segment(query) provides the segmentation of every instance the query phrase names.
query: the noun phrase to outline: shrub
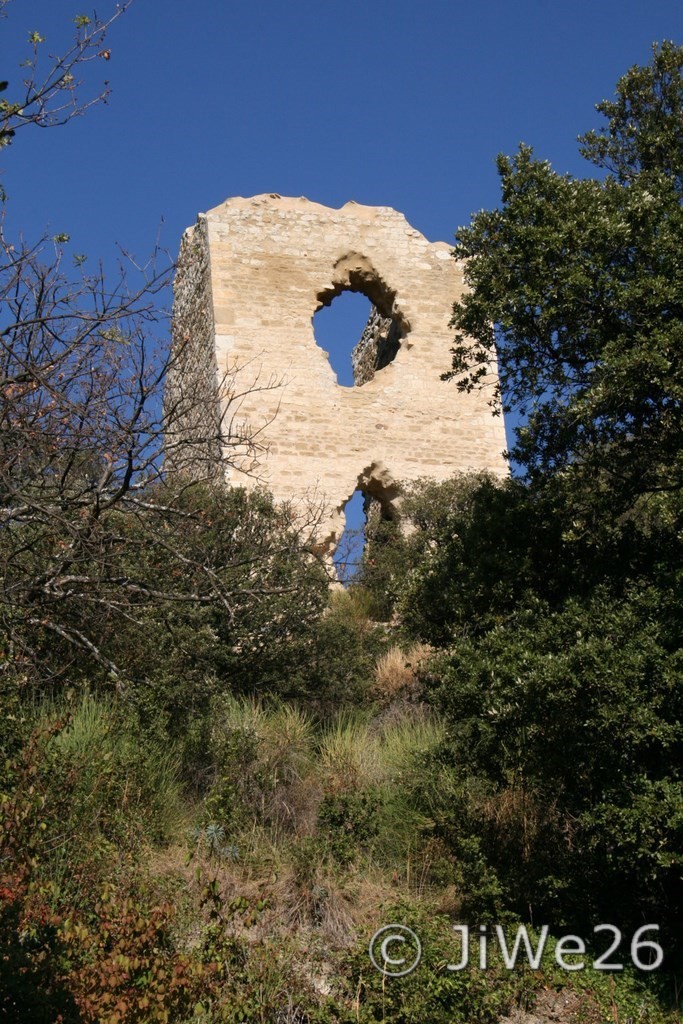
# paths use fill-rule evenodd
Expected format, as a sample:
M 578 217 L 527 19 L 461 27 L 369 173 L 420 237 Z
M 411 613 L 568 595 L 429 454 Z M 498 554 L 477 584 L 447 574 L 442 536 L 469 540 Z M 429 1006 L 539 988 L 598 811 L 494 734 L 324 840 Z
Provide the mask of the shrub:
M 305 699 L 309 707 L 322 719 L 333 718 L 338 710 L 370 705 L 369 689 L 375 660 L 389 644 L 386 628 L 368 617 L 371 610 L 366 593 L 353 585 L 347 590 L 338 590 L 331 593 L 325 614 L 316 622 L 312 641 L 305 666 L 290 676 L 286 695 L 299 699 Z
M 329 793 L 324 796 L 318 810 L 318 827 L 321 837 L 326 840 L 326 847 L 336 863 L 345 868 L 367 850 L 370 843 L 377 835 L 379 830 L 378 814 L 379 810 L 379 797 L 377 792 L 356 790 L 352 792 L 343 792 Z
M 224 967 L 217 963 L 202 963 L 198 958 L 180 954 L 174 947 L 171 932 L 173 913 L 171 905 L 152 906 L 130 896 L 123 898 L 112 893 L 95 907 L 96 923 L 94 928 L 71 916 L 61 922 L 58 932 L 59 941 L 71 963 L 66 982 L 79 1008 L 83 1024 L 160 1024 L 189 1017 L 198 1006 L 209 1005 L 216 1000 Z
M 533 986 L 524 972 L 505 972 L 498 961 L 491 960 L 489 970 L 483 971 L 473 967 L 457 972 L 449 971 L 446 966 L 458 957 L 457 943 L 450 920 L 414 903 L 404 902 L 382 907 L 377 919 L 381 923 L 397 922 L 409 927 L 419 936 L 422 946 L 422 958 L 413 972 L 398 978 L 385 977 L 371 965 L 368 953 L 369 934 L 365 934 L 349 954 L 340 958 L 341 977 L 347 992 L 355 993 L 356 1020 L 365 1024 L 379 1020 L 401 1024 L 482 1024 L 495 1024 L 513 1004 L 530 1005 Z M 413 946 L 402 947 L 401 952 L 410 962 Z M 390 953 L 397 955 L 393 946 Z
M 504 904 L 521 914 L 576 928 L 611 919 L 625 931 L 648 919 L 661 923 L 672 951 L 681 940 L 679 922 L 683 899 L 680 877 L 683 836 L 683 804 L 680 787 L 683 741 L 679 643 L 664 596 L 652 588 L 633 591 L 623 603 L 598 590 L 588 602 L 571 600 L 557 613 L 538 605 L 519 611 L 515 619 L 478 640 L 461 641 L 434 675 L 434 698 L 448 720 L 451 782 L 436 818 L 468 874 L 464 891 L 474 905 L 482 880 L 493 879 Z
M 31 874 L 54 887 L 53 903 L 69 899 L 76 906 L 86 906 L 103 881 L 119 865 L 136 861 L 146 844 L 167 840 L 181 820 L 181 807 L 177 759 L 171 749 L 161 750 L 149 742 L 143 744 L 129 714 L 109 700 L 85 696 L 59 717 L 59 705 L 45 711 L 10 776 L 3 802 L 13 835 L 12 858 L 16 864 L 32 865 Z
M 414 698 L 420 691 L 418 670 L 431 652 L 429 645 L 416 643 L 410 646 L 405 653 L 397 644 L 391 647 L 377 659 L 374 670 L 374 681 L 372 693 L 381 704 L 389 704 L 398 699 Z

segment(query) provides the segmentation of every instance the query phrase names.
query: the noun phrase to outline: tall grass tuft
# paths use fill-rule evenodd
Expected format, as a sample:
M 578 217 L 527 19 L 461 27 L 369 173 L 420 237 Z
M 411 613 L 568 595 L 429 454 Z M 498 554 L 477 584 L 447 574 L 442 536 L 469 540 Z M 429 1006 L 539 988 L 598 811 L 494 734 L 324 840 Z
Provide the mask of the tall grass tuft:
M 416 865 L 433 828 L 424 794 L 428 759 L 444 740 L 444 728 L 421 707 L 390 719 L 372 718 L 369 712 L 343 712 L 319 731 L 306 713 L 294 707 L 223 697 L 214 719 L 212 755 L 216 764 L 216 781 L 204 807 L 209 820 L 220 827 L 241 852 L 240 863 L 263 861 L 281 861 L 277 873 L 291 860 L 286 901 L 306 918 L 322 915 L 328 901 L 310 894 L 331 892 L 352 866 L 354 871 L 389 865 L 400 878 L 411 874 L 406 862 Z
M 420 690 L 418 671 L 420 666 L 433 651 L 427 644 L 415 643 L 405 652 L 398 646 L 394 645 L 377 659 L 374 671 L 372 694 L 382 704 L 389 704 L 398 699 L 414 697 Z
M 118 863 L 135 861 L 147 845 L 171 839 L 184 817 L 177 758 L 173 750 L 142 741 L 132 721 L 112 701 L 87 695 L 71 708 L 67 725 L 51 737 L 38 764 L 38 780 L 45 802 L 45 818 L 53 823 L 45 830 L 46 839 L 40 850 L 41 871 L 61 890 L 85 893 L 98 885 L 98 880 L 110 874 Z M 44 728 L 57 717 L 61 707 L 54 706 L 44 713 L 41 724 Z
M 324 732 L 320 741 L 319 754 L 319 770 L 322 782 L 328 792 L 339 792 L 363 789 L 378 784 L 382 776 L 382 766 L 377 745 L 372 738 L 367 715 L 360 713 L 342 713 Z
M 225 696 L 216 703 L 211 734 L 211 752 L 214 780 L 212 790 L 206 802 L 207 813 L 234 835 L 253 825 L 271 827 L 272 835 L 311 830 L 316 808 L 315 792 L 307 792 L 306 780 L 310 779 L 314 750 L 312 721 L 308 715 L 291 705 L 277 704 L 267 707 L 255 700 Z

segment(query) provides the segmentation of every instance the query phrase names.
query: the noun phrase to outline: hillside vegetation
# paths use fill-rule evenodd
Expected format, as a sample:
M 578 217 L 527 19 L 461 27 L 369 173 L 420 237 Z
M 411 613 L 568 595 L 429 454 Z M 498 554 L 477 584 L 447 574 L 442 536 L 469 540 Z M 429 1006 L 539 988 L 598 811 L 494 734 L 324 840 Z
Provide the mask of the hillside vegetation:
M 383 522 L 373 531 L 352 584 L 331 590 L 328 568 L 312 555 L 316 510 L 306 522 L 262 491 L 225 487 L 222 468 L 205 482 L 166 478 L 160 453 L 165 425 L 158 400 L 169 361 L 150 357 L 148 289 L 108 291 L 98 275 L 68 282 L 60 237 L 34 248 L 3 243 L 2 286 L 10 325 L 3 331 L 0 466 L 0 1020 L 37 1024 L 231 1024 L 238 1021 L 301 1024 L 486 1024 L 523 1019 L 527 1010 L 577 1024 L 674 1024 L 680 1017 L 683 892 L 682 452 L 683 50 L 666 43 L 620 81 L 615 100 L 600 106 L 608 125 L 581 141 L 602 176 L 577 180 L 556 174 L 527 149 L 500 161 L 502 204 L 459 232 L 456 253 L 467 258 L 470 293 L 454 311 L 453 391 L 486 385 L 492 343 L 497 345 L 501 387 L 493 402 L 526 414 L 513 454 L 518 473 L 503 483 L 480 474 L 406 486 L 400 524 Z M 400 967 L 411 951 L 394 937 L 384 949 L 372 938 L 383 926 L 408 927 L 421 940 L 421 962 L 400 977 L 382 973 Z M 81 21 L 74 61 L 101 46 L 105 25 Z M 538 953 L 510 968 L 505 959 L 522 924 Z M 9 144 L 32 110 L 4 106 L 0 141 Z M 34 125 L 69 82 L 60 81 L 36 109 Z M 471 928 L 470 961 L 460 966 L 464 926 Z

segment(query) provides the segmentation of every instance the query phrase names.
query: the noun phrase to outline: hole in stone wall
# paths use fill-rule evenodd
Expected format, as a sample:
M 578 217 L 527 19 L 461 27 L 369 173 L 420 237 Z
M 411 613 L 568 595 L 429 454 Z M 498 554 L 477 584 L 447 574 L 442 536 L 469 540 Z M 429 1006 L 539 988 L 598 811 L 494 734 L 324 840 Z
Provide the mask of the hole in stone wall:
M 381 527 L 383 523 L 396 521 L 396 509 L 392 502 L 398 492 L 394 485 L 384 489 L 378 481 L 370 481 L 359 486 L 344 506 L 345 526 L 334 552 L 333 558 L 339 580 L 346 586 L 353 582 L 357 575 L 364 557 L 368 552 L 368 543 L 382 542 Z
M 348 387 L 354 386 L 354 377 L 352 363 L 352 353 L 360 338 L 368 321 L 372 307 L 368 298 L 363 294 L 344 291 L 329 305 L 320 309 L 313 318 L 313 324 L 316 343 L 328 354 L 329 361 L 337 376 L 337 380 L 340 385 Z
M 334 554 L 334 562 L 340 582 L 346 586 L 352 582 L 359 569 L 366 543 L 365 531 L 366 527 L 365 496 L 361 490 L 357 489 L 344 507 L 345 526 Z
M 344 290 L 314 314 L 313 324 L 316 343 L 326 352 L 339 384 L 347 387 L 360 386 L 373 378 L 376 372 L 393 360 L 400 346 L 401 328 L 393 318 L 383 316 L 363 293 Z

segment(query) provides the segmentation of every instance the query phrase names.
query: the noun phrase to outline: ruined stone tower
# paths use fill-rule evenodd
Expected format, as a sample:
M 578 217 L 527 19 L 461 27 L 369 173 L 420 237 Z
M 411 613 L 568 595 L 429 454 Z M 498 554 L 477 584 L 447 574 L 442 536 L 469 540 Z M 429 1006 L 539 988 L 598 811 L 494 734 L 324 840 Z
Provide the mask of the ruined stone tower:
M 343 528 L 343 507 L 357 488 L 378 501 L 390 516 L 400 499 L 400 484 L 423 476 L 442 480 L 461 470 L 482 470 L 505 474 L 503 420 L 492 416 L 485 393 L 462 394 L 439 377 L 449 367 L 453 333 L 448 327 L 453 303 L 463 292 L 462 268 L 455 262 L 446 243 L 430 243 L 394 209 L 366 207 L 350 202 L 337 211 L 301 198 L 261 195 L 249 199 L 233 198 L 205 214 L 184 234 L 176 274 L 173 335 L 177 360 L 170 375 L 166 405 L 175 406 L 177 427 L 169 446 L 169 457 L 185 470 L 203 472 L 219 463 L 216 437 L 230 435 L 229 476 L 234 484 L 267 486 L 278 500 L 323 501 L 327 509 L 320 530 L 321 546 L 333 549 Z M 341 387 L 325 353 L 315 342 L 312 317 L 344 290 L 363 292 L 376 307 L 354 353 L 355 387 Z

